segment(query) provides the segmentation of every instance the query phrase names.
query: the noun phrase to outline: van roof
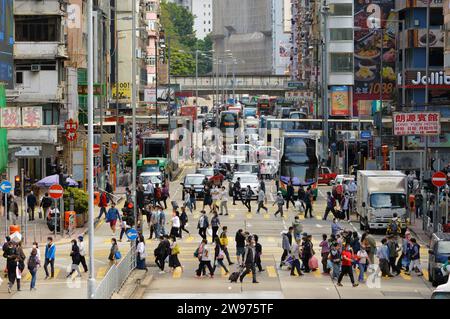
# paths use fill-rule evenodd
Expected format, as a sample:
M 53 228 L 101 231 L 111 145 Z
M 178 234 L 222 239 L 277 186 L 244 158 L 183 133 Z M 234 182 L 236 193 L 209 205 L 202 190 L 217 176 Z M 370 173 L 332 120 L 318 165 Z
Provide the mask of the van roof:
M 400 171 L 381 170 L 359 170 L 358 173 L 365 176 L 389 176 L 406 177 L 406 175 Z

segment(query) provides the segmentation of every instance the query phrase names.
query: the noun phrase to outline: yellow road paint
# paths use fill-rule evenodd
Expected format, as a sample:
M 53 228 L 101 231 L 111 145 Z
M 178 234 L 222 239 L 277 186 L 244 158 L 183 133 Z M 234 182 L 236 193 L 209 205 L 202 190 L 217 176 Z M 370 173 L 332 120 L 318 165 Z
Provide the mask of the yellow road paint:
M 412 279 L 411 276 L 409 276 L 402 272 L 399 276 L 405 280 L 410 281 Z
M 31 279 L 32 277 L 30 272 L 27 272 L 22 278 L 23 281 L 31 281 Z
M 230 219 L 234 219 L 235 218 L 235 214 L 230 214 L 229 217 Z
M 181 267 L 179 267 L 175 269 L 172 276 L 175 279 L 177 279 L 181 277 L 182 271 Z
M 186 242 L 191 242 L 195 239 L 194 238 L 193 236 L 189 236 L 186 240 Z
M 207 237 L 208 243 L 212 243 L 212 237 Z
M 247 219 L 252 219 L 253 217 L 254 216 L 250 213 L 246 214 L 246 216 Z
M 424 279 L 427 281 L 429 280 L 429 275 L 428 270 L 424 269 L 422 271 Z
M 318 270 L 312 272 L 314 276 L 314 277 L 319 278 L 323 277 L 322 276 L 322 275 L 319 269 L 316 269 Z
M 322 220 L 322 217 L 318 215 L 317 215 L 314 217 L 318 220 Z
M 221 269 L 221 277 L 226 278 L 227 276 L 225 271 L 222 267 Z
M 103 279 L 106 273 L 107 269 L 107 267 L 99 267 L 97 274 L 97 279 Z
M 269 277 L 273 278 L 277 277 L 277 274 L 275 269 L 274 266 L 267 266 L 266 269 L 267 272 Z
M 273 237 L 268 237 L 268 242 L 275 242 L 275 238 Z
M 269 219 L 270 217 L 270 215 L 268 214 L 264 214 L 264 219 Z

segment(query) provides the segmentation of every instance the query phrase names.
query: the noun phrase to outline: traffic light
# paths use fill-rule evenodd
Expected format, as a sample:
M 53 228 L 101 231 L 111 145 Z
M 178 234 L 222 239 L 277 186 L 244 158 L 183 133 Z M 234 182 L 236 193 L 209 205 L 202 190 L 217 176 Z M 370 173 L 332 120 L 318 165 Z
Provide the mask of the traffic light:
M 16 175 L 15 177 L 14 194 L 16 196 L 20 196 L 21 194 L 21 179 L 20 175 Z

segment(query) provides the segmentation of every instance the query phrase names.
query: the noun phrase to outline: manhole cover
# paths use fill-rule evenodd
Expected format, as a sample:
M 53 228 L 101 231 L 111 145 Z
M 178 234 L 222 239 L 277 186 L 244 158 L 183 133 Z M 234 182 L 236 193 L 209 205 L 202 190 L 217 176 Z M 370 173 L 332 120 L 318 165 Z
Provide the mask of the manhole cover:
M 387 297 L 396 297 L 398 298 L 405 297 L 424 298 L 422 294 L 418 292 L 410 291 L 381 291 L 382 294 Z

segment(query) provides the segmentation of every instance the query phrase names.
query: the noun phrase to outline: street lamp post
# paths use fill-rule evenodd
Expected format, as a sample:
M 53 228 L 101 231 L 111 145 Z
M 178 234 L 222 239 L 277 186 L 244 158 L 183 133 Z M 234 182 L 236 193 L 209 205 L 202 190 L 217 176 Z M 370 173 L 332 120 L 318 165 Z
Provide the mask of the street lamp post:
M 136 62 L 136 23 L 136 1 L 133 0 L 132 3 L 132 65 L 132 95 L 131 99 L 132 109 L 132 186 L 133 208 L 133 212 L 135 223 L 134 228 L 137 224 L 137 216 L 136 193 L 137 166 L 136 151 Z
M 170 35 L 168 35 L 168 43 L 167 41 L 168 47 L 168 107 L 168 130 L 169 150 L 168 154 L 169 164 L 171 161 L 171 83 L 170 79 L 171 55 L 170 39 Z
M 329 8 L 326 4 L 322 8 L 321 12 L 323 16 L 324 24 L 324 35 L 323 58 L 323 65 L 322 70 L 323 76 L 322 99 L 324 123 L 323 149 L 324 159 L 328 157 L 328 148 L 329 140 L 328 133 L 329 135 L 328 120 L 328 116 L 329 118 L 328 111 L 328 38 L 327 21 Z
M 88 0 L 87 4 L 88 8 L 88 61 L 87 62 L 88 92 L 87 96 L 88 100 L 88 166 L 88 223 L 89 245 L 89 276 L 87 288 L 88 299 L 92 299 L 95 297 L 94 260 L 94 193 L 93 174 L 94 172 L 93 167 L 94 163 L 93 161 L 94 157 L 93 148 L 94 143 L 93 120 L 93 43 L 93 0 Z
M 195 82 L 196 90 L 196 101 L 195 105 L 198 106 L 198 55 L 199 51 L 198 48 L 195 52 L 196 73 L 196 78 Z

